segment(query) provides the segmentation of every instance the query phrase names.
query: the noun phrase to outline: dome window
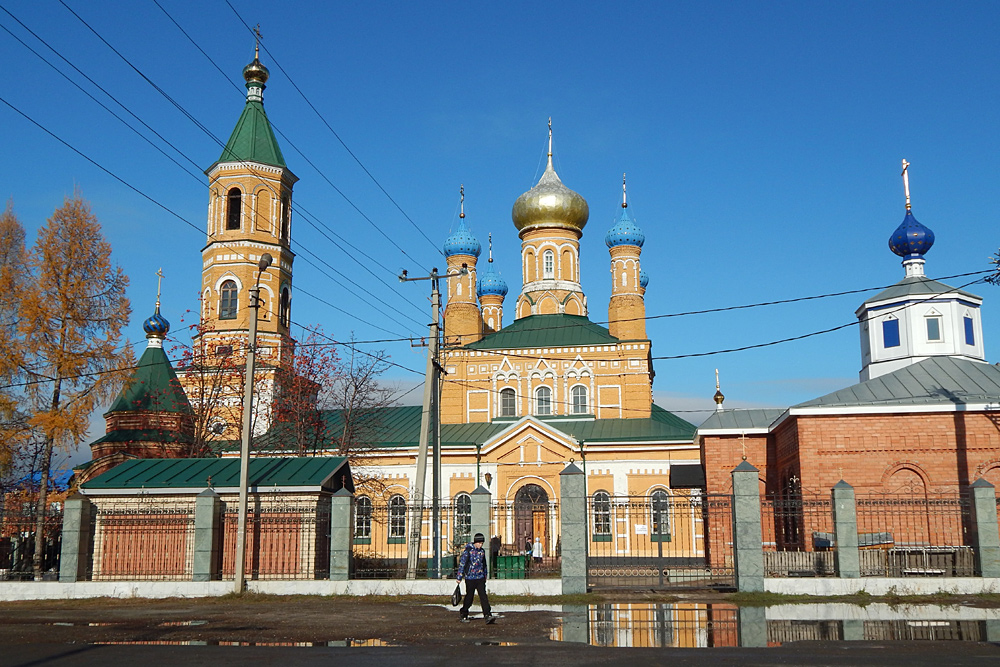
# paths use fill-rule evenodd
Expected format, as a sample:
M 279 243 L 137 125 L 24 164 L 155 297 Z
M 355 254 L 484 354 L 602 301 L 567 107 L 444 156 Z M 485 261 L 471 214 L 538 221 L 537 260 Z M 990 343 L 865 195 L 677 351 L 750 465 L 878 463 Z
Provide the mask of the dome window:
M 546 279 L 550 279 L 554 278 L 554 253 L 550 250 L 546 250 L 543 255 L 543 277 Z
M 937 315 L 933 315 L 925 318 L 926 323 L 927 339 L 930 342 L 938 342 L 943 341 L 941 323 L 941 317 Z

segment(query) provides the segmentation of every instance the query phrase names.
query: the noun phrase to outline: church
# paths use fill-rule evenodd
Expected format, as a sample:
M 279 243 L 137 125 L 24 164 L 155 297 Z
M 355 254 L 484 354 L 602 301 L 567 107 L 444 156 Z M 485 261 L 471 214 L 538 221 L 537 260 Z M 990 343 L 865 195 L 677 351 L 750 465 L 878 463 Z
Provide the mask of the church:
M 441 501 L 468 508 L 470 494 L 482 485 L 497 504 L 513 508 L 512 520 L 495 527 L 505 545 L 538 538 L 547 554 L 558 548 L 559 473 L 572 461 L 583 470 L 594 508 L 635 497 L 697 500 L 699 495 L 729 492 L 731 470 L 745 460 L 759 469 L 762 493 L 825 493 L 841 479 L 861 490 L 906 491 L 956 489 L 982 477 L 1000 484 L 1000 369 L 986 362 L 978 296 L 927 278 L 923 267 L 935 235 L 912 216 L 908 188 L 905 218 L 888 243 L 904 264 L 904 278 L 857 308 L 862 362 L 859 384 L 785 409 L 729 410 L 717 391 L 718 410 L 698 428 L 653 402 L 652 342 L 646 335 L 644 297 L 650 281 L 640 265 L 646 237 L 630 212 L 623 181 L 621 208 L 604 234 L 612 287 L 605 327 L 590 319 L 590 305 L 581 283 L 580 245 L 590 216 L 586 199 L 562 183 L 553 166 L 551 125 L 547 166 L 536 185 L 513 200 L 511 218 L 521 242 L 521 285 L 507 310 L 508 285 L 494 267 L 491 242 L 482 268 L 483 247 L 462 211 L 457 229 L 442 242 L 447 261 L 440 399 Z M 297 180 L 286 164 L 262 106 L 268 71 L 256 56 L 243 72 L 248 92 L 245 107 L 220 158 L 208 170 L 207 243 L 202 250 L 202 325 L 195 337 L 193 361 L 175 372 L 160 348 L 168 326 L 158 311 L 146 324 L 151 346 L 139 365 L 150 378 L 129 384 L 107 414 L 108 435 L 92 444 L 95 461 L 77 472 L 85 480 L 128 458 L 197 456 L 206 438 L 224 457 L 238 455 L 238 419 L 218 410 L 200 424 L 194 415 L 210 400 L 238 415 L 241 378 L 230 388 L 207 384 L 228 364 L 240 369 L 249 334 L 248 288 L 261 285 L 258 343 L 264 383 L 254 408 L 254 456 L 287 453 L 273 415 L 283 376 L 296 348 L 289 331 L 292 296 L 292 189 Z M 358 512 L 379 502 L 404 514 L 415 494 L 421 407 L 381 408 L 359 467 L 380 480 L 376 489 L 357 488 Z M 702 550 L 703 529 L 694 518 L 681 533 L 692 552 Z M 335 432 L 344 416 L 333 410 L 323 413 L 328 432 Z M 595 541 L 611 541 L 613 527 L 594 524 Z M 389 540 L 404 538 L 405 520 L 389 524 Z M 271 268 L 261 273 L 258 263 L 265 252 L 275 259 Z M 170 402 L 143 400 L 151 394 L 170 397 Z

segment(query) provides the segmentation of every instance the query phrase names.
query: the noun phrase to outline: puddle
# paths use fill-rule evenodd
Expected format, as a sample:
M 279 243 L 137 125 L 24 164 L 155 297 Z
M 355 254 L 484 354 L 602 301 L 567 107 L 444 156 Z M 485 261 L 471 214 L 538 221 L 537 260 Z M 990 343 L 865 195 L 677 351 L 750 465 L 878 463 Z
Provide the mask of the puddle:
M 816 640 L 833 641 L 1000 641 L 1000 610 L 959 606 L 948 608 L 930 605 L 889 606 L 884 604 L 872 604 L 863 608 L 845 604 L 810 604 L 739 608 L 731 604 L 659 603 L 611 603 L 592 605 L 562 605 L 561 623 L 550 631 L 550 639 L 610 647 L 753 647 L 776 646 L 791 642 Z
M 192 620 L 188 621 L 170 621 L 161 623 L 156 627 L 184 627 L 205 625 L 209 622 L 205 620 Z
M 124 625 L 124 622 L 53 622 L 48 625 L 67 627 L 107 627 Z
M 94 645 L 118 645 L 135 646 L 140 645 L 163 646 L 216 646 L 239 647 L 388 647 L 401 645 L 376 638 L 361 639 L 355 638 L 346 638 L 348 639 L 323 642 L 264 642 L 181 640 L 117 641 L 90 642 Z

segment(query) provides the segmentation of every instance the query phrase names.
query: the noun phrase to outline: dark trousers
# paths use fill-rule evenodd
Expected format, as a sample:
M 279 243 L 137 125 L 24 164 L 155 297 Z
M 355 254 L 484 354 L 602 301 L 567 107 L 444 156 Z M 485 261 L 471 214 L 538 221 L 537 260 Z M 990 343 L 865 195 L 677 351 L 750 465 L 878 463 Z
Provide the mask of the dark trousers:
M 466 593 L 463 605 L 460 611 L 460 617 L 467 617 L 472 604 L 475 593 L 478 592 L 482 610 L 485 617 L 491 617 L 491 608 L 486 590 L 486 579 L 466 579 Z

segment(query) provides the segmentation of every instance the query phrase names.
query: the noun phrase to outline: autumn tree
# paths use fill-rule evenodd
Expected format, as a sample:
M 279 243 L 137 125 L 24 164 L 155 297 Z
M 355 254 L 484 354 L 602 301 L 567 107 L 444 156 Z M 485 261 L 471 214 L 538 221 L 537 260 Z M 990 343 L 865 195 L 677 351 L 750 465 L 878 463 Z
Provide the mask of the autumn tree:
M 312 328 L 304 339 L 294 347 L 291 363 L 279 366 L 276 375 L 277 404 L 275 412 L 275 421 L 280 437 L 280 445 L 299 454 L 314 454 L 330 447 L 331 441 L 329 422 L 324 413 L 323 407 L 342 370 L 341 361 L 335 345 L 324 341 L 326 337 L 319 328 Z
M 19 341 L 18 328 L 21 295 L 29 282 L 24 229 L 14 213 L 12 200 L 8 202 L 0 220 L 0 438 L 0 477 L 4 478 L 11 474 L 16 466 L 30 433 L 26 416 L 22 408 L 24 393 L 22 385 L 25 349 Z
M 30 424 L 43 435 L 36 517 L 34 567 L 35 579 L 40 579 L 50 472 L 54 447 L 71 447 L 84 439 L 92 410 L 115 394 L 134 359 L 122 333 L 130 315 L 130 306 L 126 294 L 128 279 L 112 261 L 110 244 L 103 237 L 100 225 L 89 206 L 76 190 L 39 230 L 36 243 L 28 258 L 33 288 L 23 291 L 19 309 L 18 336 L 25 353 L 22 371 L 32 383 L 28 385 L 27 397 L 31 408 Z

